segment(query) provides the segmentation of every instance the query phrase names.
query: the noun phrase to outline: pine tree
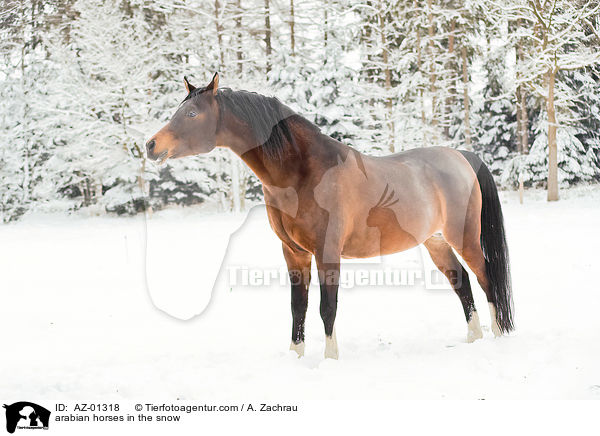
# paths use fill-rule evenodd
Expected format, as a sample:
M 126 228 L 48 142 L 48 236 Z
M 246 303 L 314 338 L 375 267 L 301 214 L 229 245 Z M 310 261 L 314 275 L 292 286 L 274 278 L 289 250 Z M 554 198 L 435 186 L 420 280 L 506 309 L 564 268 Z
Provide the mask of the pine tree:
M 509 47 L 499 38 L 492 40 L 483 60 L 483 68 L 486 74 L 487 83 L 484 89 L 483 104 L 480 108 L 476 117 L 479 121 L 476 127 L 474 136 L 475 140 L 474 149 L 483 157 L 485 162 L 491 163 L 491 170 L 494 175 L 500 175 L 505 167 L 507 160 L 514 157 L 518 151 L 517 142 L 517 107 L 511 97 L 512 93 L 506 84 L 508 74 L 505 64 Z

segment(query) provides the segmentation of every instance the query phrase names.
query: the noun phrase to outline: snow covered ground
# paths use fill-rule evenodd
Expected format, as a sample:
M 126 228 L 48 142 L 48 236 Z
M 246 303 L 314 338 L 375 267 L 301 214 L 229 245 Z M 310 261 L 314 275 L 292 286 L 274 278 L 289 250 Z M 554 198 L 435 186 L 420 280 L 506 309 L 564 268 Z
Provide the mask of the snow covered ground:
M 586 187 L 564 192 L 560 203 L 547 204 L 541 191 L 527 192 L 525 205 L 520 205 L 515 192 L 502 195 L 512 264 L 517 330 L 508 337 L 493 339 L 483 293 L 475 284 L 474 293 L 486 337 L 470 345 L 465 342 L 466 328 L 458 298 L 450 291 L 422 286 L 359 286 L 341 290 L 337 322 L 340 361 L 323 360 L 324 334 L 318 311 L 318 289 L 311 287 L 307 323 L 306 357 L 298 359 L 288 350 L 291 324 L 289 289 L 273 279 L 268 286 L 241 285 L 242 275 L 233 285 L 231 272 L 261 267 L 276 270 L 284 265 L 279 241 L 270 230 L 263 207 L 254 208 L 245 224 L 232 237 L 223 266 L 219 267 L 230 230 L 238 227 L 245 217 L 205 213 L 201 210 L 169 210 L 154 215 L 147 227 L 143 217 L 115 218 L 36 216 L 0 228 L 1 301 L 0 329 L 4 351 L 0 360 L 1 388 L 5 398 L 100 401 L 147 399 L 247 399 L 279 401 L 305 399 L 600 399 L 600 187 Z M 401 267 L 411 271 L 429 266 L 417 248 L 373 264 L 373 260 L 345 263 L 346 268 Z M 146 288 L 143 256 L 146 237 L 151 251 L 148 266 L 149 293 Z M 211 300 L 209 289 L 221 267 Z

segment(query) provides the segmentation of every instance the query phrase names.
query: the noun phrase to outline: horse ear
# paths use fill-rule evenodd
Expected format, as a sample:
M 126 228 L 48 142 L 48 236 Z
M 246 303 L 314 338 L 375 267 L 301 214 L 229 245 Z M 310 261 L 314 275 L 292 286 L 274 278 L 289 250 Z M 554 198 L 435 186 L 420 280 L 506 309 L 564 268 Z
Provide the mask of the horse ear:
M 216 72 L 213 77 L 210 83 L 206 88 L 206 90 L 212 90 L 213 95 L 216 95 L 218 88 L 219 79 L 219 75 L 218 72 Z
M 190 83 L 189 82 L 186 76 L 184 76 L 184 82 L 187 92 L 190 93 L 194 90 L 197 88 Z

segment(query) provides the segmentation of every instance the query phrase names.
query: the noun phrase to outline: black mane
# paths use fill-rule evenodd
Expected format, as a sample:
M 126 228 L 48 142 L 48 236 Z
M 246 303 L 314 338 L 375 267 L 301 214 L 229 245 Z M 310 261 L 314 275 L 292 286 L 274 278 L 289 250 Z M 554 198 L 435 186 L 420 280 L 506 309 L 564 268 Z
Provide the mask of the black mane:
M 219 106 L 219 125 L 224 114 L 228 112 L 248 125 L 252 130 L 266 157 L 281 160 L 290 146 L 297 151 L 297 147 L 291 129 L 291 120 L 300 121 L 303 125 L 310 126 L 318 132 L 318 127 L 298 114 L 274 97 L 268 97 L 254 92 L 242 91 L 234 91 L 228 88 L 220 88 L 215 97 Z M 206 88 L 197 88 L 186 97 L 184 101 L 191 99 L 206 91 Z

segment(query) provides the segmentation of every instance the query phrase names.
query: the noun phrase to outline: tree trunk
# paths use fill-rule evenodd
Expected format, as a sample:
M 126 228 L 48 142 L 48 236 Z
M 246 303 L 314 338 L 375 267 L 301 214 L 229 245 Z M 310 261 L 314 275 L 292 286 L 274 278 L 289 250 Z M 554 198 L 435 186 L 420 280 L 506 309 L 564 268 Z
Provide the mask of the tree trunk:
M 270 12 L 270 7 L 269 0 L 265 0 L 265 43 L 266 65 L 266 73 L 270 72 L 271 68 L 271 55 L 272 51 L 271 40 L 271 35 Z
M 367 63 L 368 67 L 366 71 L 367 76 L 367 80 L 372 84 L 374 78 L 373 55 L 371 50 L 367 50 L 366 54 L 367 58 Z M 361 43 L 367 46 L 372 45 L 372 26 L 363 26 L 363 34 L 361 31 Z M 371 0 L 366 0 L 366 5 L 370 11 L 373 7 Z
M 528 114 L 526 102 L 526 93 L 523 87 L 521 87 L 520 97 L 521 99 L 520 107 L 521 117 L 521 133 L 522 153 L 524 154 L 528 153 L 529 147 L 528 140 L 529 142 L 528 133 Z
M 450 122 L 449 118 L 451 111 L 451 107 L 454 102 L 454 98 L 455 92 L 454 86 L 450 85 L 448 92 L 448 96 L 445 103 L 444 114 L 445 121 L 444 132 L 446 139 L 449 139 L 450 133 L 449 135 Z M 447 69 L 450 74 L 454 75 L 454 55 L 455 33 L 456 21 L 454 17 L 451 21 L 451 25 L 450 32 L 448 40 L 448 44 L 449 64 Z M 450 82 L 452 85 L 454 81 L 453 77 L 450 77 Z
M 523 204 L 524 200 L 524 178 L 522 172 L 520 172 L 519 177 L 519 198 L 520 204 Z
M 295 56 L 295 19 L 294 4 L 294 0 L 290 0 L 290 35 L 291 53 L 292 57 Z
M 220 22 L 219 12 L 220 6 L 218 0 L 215 0 L 214 5 L 215 18 L 215 22 L 217 38 L 220 64 L 219 69 L 223 69 L 225 64 L 224 61 L 224 57 L 222 41 L 222 35 L 223 29 Z
M 424 103 L 424 94 L 423 89 L 421 86 L 419 89 L 419 94 L 421 117 L 421 125 L 423 133 L 423 147 L 427 146 L 427 138 L 425 126 L 426 126 L 426 121 Z M 418 70 L 422 73 L 422 56 L 421 41 L 421 37 L 420 26 L 415 26 L 417 41 L 417 62 Z M 414 0 L 413 3 L 414 9 L 418 15 L 418 0 Z
M 323 38 L 324 42 L 324 46 L 326 50 L 327 47 L 328 39 L 328 11 L 329 1 L 325 0 L 323 6 L 323 10 L 324 28 L 323 26 L 324 32 Z
M 79 183 L 79 187 L 81 194 L 81 195 L 83 198 L 83 205 L 84 207 L 87 206 L 87 198 L 85 181 L 83 180 L 82 179 Z
M 557 150 L 557 123 L 554 98 L 556 70 L 552 66 L 548 72 L 548 93 L 547 102 L 548 124 L 548 180 L 547 184 L 548 194 L 548 201 L 556 201 L 559 199 L 558 190 L 558 173 Z
M 464 108 L 465 112 L 464 117 L 464 126 L 465 146 L 468 150 L 472 150 L 471 139 L 470 112 L 470 101 L 468 89 L 468 79 L 467 56 L 467 50 L 464 45 L 462 48 L 462 65 L 464 101 Z
M 30 177 L 30 163 L 29 154 L 30 156 L 29 148 L 27 147 L 24 154 L 23 158 L 23 165 L 22 194 L 22 199 L 21 199 L 24 204 L 29 201 L 30 193 L 30 186 L 31 182 Z
M 523 154 L 522 128 L 522 121 L 521 102 L 521 98 L 522 86 L 518 85 L 516 88 L 516 95 L 515 93 L 517 110 L 516 109 L 517 127 L 517 137 L 518 153 Z
M 103 186 L 101 181 L 96 180 L 94 186 L 94 203 L 96 203 L 99 201 L 103 194 Z
M 428 43 L 429 51 L 429 55 L 430 69 L 429 73 L 430 85 L 430 89 L 432 105 L 431 112 L 431 126 L 437 126 L 436 109 L 436 76 L 434 64 L 434 35 L 435 33 L 434 28 L 434 24 L 432 8 L 432 0 L 428 0 L 428 20 L 429 24 L 428 28 L 429 44 Z M 434 133 L 434 139 L 437 139 L 437 135 Z
M 23 133 L 25 141 L 25 147 L 23 159 L 22 200 L 24 204 L 28 202 L 30 197 L 30 153 L 29 122 L 29 99 L 28 94 L 29 92 L 28 77 L 25 64 L 28 51 L 27 30 L 26 3 L 21 4 L 21 18 L 23 25 L 22 31 L 23 37 L 21 48 L 20 68 L 21 72 L 21 84 L 23 99 L 23 111 L 21 116 Z M 33 22 L 33 11 L 32 18 L 31 22 Z
M 525 155 L 528 151 L 528 115 L 526 103 L 526 92 L 524 87 L 521 83 L 517 88 L 517 110 L 518 126 L 519 148 L 519 152 Z M 524 53 L 521 38 L 517 42 L 517 59 L 524 59 Z M 517 24 L 517 28 L 520 28 L 521 24 L 521 19 L 518 19 Z
M 238 165 L 237 157 L 230 155 L 231 171 L 232 192 L 232 196 L 233 208 L 234 212 L 240 212 L 241 208 L 240 182 L 239 166 Z
M 387 112 L 387 122 L 389 133 L 388 146 L 391 153 L 395 153 L 395 128 L 393 118 L 393 100 L 390 94 L 391 92 L 391 70 L 389 62 L 389 56 L 387 44 L 387 40 L 385 30 L 385 20 L 383 14 L 384 3 L 380 0 L 379 7 L 379 12 L 378 17 L 379 21 L 382 50 L 382 59 L 385 78 L 385 85 L 386 100 L 385 100 Z
M 138 176 L 138 184 L 143 195 L 145 200 L 144 199 L 145 209 L 149 218 L 153 216 L 153 210 L 151 205 L 149 201 L 150 194 L 149 183 L 146 181 L 145 176 L 147 161 L 147 159 L 144 152 L 142 150 L 140 166 L 140 173 Z
M 237 0 L 236 7 L 237 10 L 236 13 L 237 14 L 235 19 L 236 27 L 237 45 L 236 49 L 237 55 L 237 73 L 241 76 L 243 69 L 243 62 L 242 39 L 243 34 L 242 23 L 242 13 L 241 0 Z

